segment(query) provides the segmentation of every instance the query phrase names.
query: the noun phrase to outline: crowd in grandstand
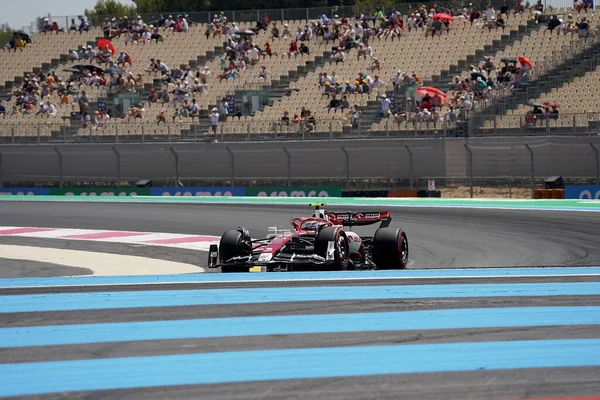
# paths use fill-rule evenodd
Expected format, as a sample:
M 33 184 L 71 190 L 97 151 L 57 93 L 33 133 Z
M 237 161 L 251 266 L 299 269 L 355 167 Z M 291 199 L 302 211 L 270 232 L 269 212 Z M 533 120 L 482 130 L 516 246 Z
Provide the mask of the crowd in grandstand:
M 224 13 L 216 13 L 203 34 L 207 37 L 223 37 L 225 52 L 219 59 L 219 70 L 213 74 L 207 65 L 192 69 L 188 64 L 171 68 L 157 56 L 149 60 L 133 60 L 126 48 L 131 43 L 146 45 L 164 40 L 164 31 L 185 34 L 193 23 L 188 15 L 152 17 L 150 21 L 145 21 L 138 15 L 132 18 L 125 16 L 105 18 L 101 26 L 104 39 L 95 46 L 89 45 L 66 49 L 68 60 L 75 66 L 70 77 L 61 76 L 55 71 L 26 74 L 22 85 L 13 91 L 14 101 L 10 110 L 0 104 L 0 115 L 34 114 L 49 118 L 57 114 L 57 107 L 75 104 L 78 108 L 82 126 L 104 127 L 111 118 L 108 113 L 88 110 L 87 87 L 107 87 L 116 93 L 143 92 L 146 80 L 143 74 L 129 72 L 134 63 L 148 63 L 147 74 L 161 77 L 162 86 L 150 89 L 144 103 L 131 107 L 125 118 L 144 120 L 148 108 L 157 105 L 156 123 L 200 117 L 200 110 L 195 96 L 208 96 L 211 85 L 237 79 L 242 71 L 254 70 L 257 78 L 267 82 L 273 75 L 260 60 L 279 55 L 273 51 L 270 41 L 289 41 L 287 57 L 302 57 L 310 54 L 311 43 L 319 39 L 333 46 L 330 61 L 332 68 L 347 61 L 348 56 L 370 61 L 367 67 L 355 76 L 340 76 L 334 71 L 320 74 L 318 83 L 328 100 L 327 114 L 339 112 L 346 115 L 350 125 L 357 127 L 363 115 L 351 96 L 376 93 L 381 106 L 381 115 L 399 123 L 406 121 L 440 123 L 444 117 L 453 120 L 467 117 L 477 104 L 485 104 L 493 95 L 493 90 L 517 88 L 528 83 L 532 74 L 531 64 L 520 60 L 502 60 L 502 66 L 492 57 L 485 57 L 480 65 L 470 65 L 467 78 L 454 77 L 446 93 L 420 95 L 417 90 L 424 82 L 417 72 L 405 73 L 399 70 L 389 83 L 380 80 L 379 73 L 384 68 L 395 68 L 390 65 L 383 65 L 373 52 L 372 41 L 392 41 L 415 29 L 434 39 L 452 30 L 455 23 L 470 23 L 485 29 L 504 29 L 510 14 L 531 12 L 531 17 L 537 24 L 544 10 L 540 0 L 529 12 L 520 4 L 510 11 L 506 6 L 497 11 L 489 4 L 479 11 L 469 4 L 462 8 L 418 7 L 406 17 L 393 8 L 384 13 L 380 8 L 373 14 L 359 13 L 353 17 L 324 15 L 291 32 L 288 25 L 272 21 L 265 14 L 252 29 L 240 29 L 235 22 L 228 21 Z M 575 17 L 570 12 L 564 20 L 553 14 L 547 24 L 547 31 L 587 36 L 591 27 L 585 17 Z M 285 111 L 279 124 L 285 125 L 296 124 L 303 121 L 307 131 L 313 130 L 317 122 L 315 114 L 305 105 L 302 109 Z M 85 32 L 90 29 L 90 22 L 81 16 L 78 23 L 73 19 L 68 29 L 49 19 L 44 20 L 42 31 L 48 34 L 67 31 Z M 209 118 L 213 129 L 228 116 L 228 109 L 225 104 L 211 110 Z M 17 33 L 5 50 L 25 48 L 30 38 Z M 390 83 L 395 94 L 407 99 L 393 105 L 384 92 Z M 592 6 L 589 0 L 577 0 L 574 11 L 583 12 Z M 270 39 L 260 44 L 256 38 L 259 31 L 267 31 Z M 54 104 L 47 99 L 52 95 L 57 95 L 60 103 Z M 166 105 L 171 105 L 172 114 L 167 116 Z

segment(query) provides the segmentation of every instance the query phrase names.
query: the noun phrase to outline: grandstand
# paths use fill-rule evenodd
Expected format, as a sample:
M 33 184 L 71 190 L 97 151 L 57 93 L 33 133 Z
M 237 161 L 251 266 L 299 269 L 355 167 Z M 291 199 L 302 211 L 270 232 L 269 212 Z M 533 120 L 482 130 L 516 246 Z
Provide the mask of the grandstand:
M 541 124 L 547 131 L 568 128 L 573 132 L 590 132 L 598 121 L 596 56 L 598 17 L 590 10 L 546 10 L 536 24 L 529 10 L 464 9 L 423 5 L 404 14 L 389 10 L 376 22 L 369 15 L 333 15 L 310 19 L 247 22 L 227 21 L 224 13 L 217 14 L 212 22 L 195 22 L 185 16 L 143 22 L 140 17 L 99 24 L 80 31 L 41 32 L 34 35 L 30 44 L 12 49 L 7 47 L 0 54 L 0 97 L 6 113 L 0 117 L 0 136 L 5 141 L 66 141 L 187 140 L 256 140 L 334 137 L 492 134 L 503 133 L 528 133 Z M 559 102 L 560 118 L 536 116 L 534 124 L 524 122 L 533 103 Z M 433 87 L 444 92 L 444 96 L 422 97 L 420 87 Z M 555 12 L 562 23 L 549 29 L 548 21 Z M 115 53 L 98 44 L 107 35 Z M 208 116 L 215 107 L 220 115 L 217 122 Z M 217 135 L 213 137 L 211 126 L 216 124 Z M 161 61 L 152 66 L 151 59 Z

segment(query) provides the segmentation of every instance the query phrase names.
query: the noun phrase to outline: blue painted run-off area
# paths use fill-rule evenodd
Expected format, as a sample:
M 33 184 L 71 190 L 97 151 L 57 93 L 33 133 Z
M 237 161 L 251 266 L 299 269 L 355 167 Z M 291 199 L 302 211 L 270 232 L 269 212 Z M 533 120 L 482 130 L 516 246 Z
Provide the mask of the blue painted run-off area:
M 186 306 L 312 301 L 361 300 L 395 299 L 500 297 L 588 295 L 600 295 L 600 285 L 596 282 L 573 282 L 571 283 L 540 283 L 424 285 L 362 286 L 333 286 L 311 287 L 220 289 L 108 292 L 43 294 L 35 295 L 12 295 L 0 296 L 0 309 L 4 313 L 53 311 L 130 308 Z
M 249 351 L 143 357 L 135 357 L 53 362 L 0 364 L 0 396 L 31 395 L 45 393 L 130 388 L 272 380 L 434 372 L 535 368 L 600 366 L 600 339 L 580 339 L 576 340 L 551 340 L 379 346 Z
M 600 324 L 600 307 L 525 307 L 521 308 L 495 308 L 436 310 L 372 313 L 340 314 L 214 318 L 189 320 L 135 322 L 6 328 L 0 328 L 0 348 L 136 341 L 249 336 L 327 333 L 451 329 L 507 327 L 523 327 L 581 325 L 591 325 Z
M 360 271 L 328 272 L 300 272 L 278 273 L 244 273 L 210 274 L 205 273 L 178 275 L 115 276 L 101 276 L 30 278 L 8 278 L 0 279 L 0 288 L 21 287 L 76 286 L 93 285 L 112 285 L 192 282 L 235 282 L 243 281 L 254 282 L 278 280 L 305 280 L 366 279 L 437 278 L 516 277 L 514 278 L 529 276 L 538 277 L 584 275 L 600 275 L 600 267 L 550 267 L 548 268 L 484 268 L 462 269 L 435 269 Z

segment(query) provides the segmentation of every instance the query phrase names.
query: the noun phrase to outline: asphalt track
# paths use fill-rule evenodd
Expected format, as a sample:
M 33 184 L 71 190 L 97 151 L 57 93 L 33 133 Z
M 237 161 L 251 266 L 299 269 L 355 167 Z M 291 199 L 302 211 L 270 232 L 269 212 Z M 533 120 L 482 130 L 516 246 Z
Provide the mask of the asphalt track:
M 394 208 L 392 226 L 402 227 L 408 234 L 411 256 L 411 268 L 426 268 L 517 266 L 543 266 L 600 265 L 600 213 L 519 210 L 416 208 Z M 290 218 L 311 213 L 308 207 L 288 206 L 215 205 L 199 204 L 139 204 L 2 202 L 0 206 L 0 221 L 7 226 L 34 226 L 60 228 L 101 229 L 221 235 L 226 229 L 234 229 L 241 225 L 249 229 L 254 238 L 266 235 L 268 226 L 288 227 Z M 374 227 L 355 228 L 358 233 L 374 233 Z M 334 211 L 346 211 L 357 207 L 330 207 Z M 145 248 L 141 251 L 151 256 L 155 249 Z M 367 206 L 359 209 L 374 209 Z
M 32 399 L 190 399 L 273 399 L 277 398 L 304 399 L 506 399 L 600 395 L 600 363 L 596 365 L 459 371 L 431 371 L 424 373 L 381 374 L 366 376 L 270 380 L 268 370 L 252 382 L 233 382 L 152 386 L 146 383 L 137 388 L 63 391 L 19 396 Z M 394 208 L 392 225 L 401 227 L 408 233 L 411 249 L 411 268 L 594 266 L 600 265 L 600 213 L 521 210 Z M 447 329 L 411 329 L 362 332 L 323 332 L 250 336 L 185 338 L 20 347 L 0 347 L 0 364 L 104 361 L 132 357 L 183 355 L 202 357 L 224 352 L 307 350 L 315 348 L 353 348 L 357 346 L 397 346 L 409 350 L 410 346 L 470 343 L 563 340 L 575 341 L 600 338 L 600 325 L 558 325 L 554 326 L 520 326 Z M 103 324 L 207 318 L 363 313 L 517 307 L 581 307 L 600 306 L 600 295 L 563 295 L 559 296 L 425 298 L 374 300 L 336 300 L 205 305 L 4 313 L 0 309 L 0 330 L 61 325 Z M 145 231 L 219 235 L 225 230 L 243 225 L 257 236 L 265 235 L 267 226 L 287 226 L 289 218 L 310 212 L 307 207 L 168 204 L 80 204 L 2 202 L 0 206 L 1 225 Z M 204 264 L 204 254 L 187 250 L 132 246 L 113 243 L 90 243 L 12 237 L 0 239 L 0 243 L 21 244 L 111 252 Z M 219 285 L 173 284 L 161 288 L 142 286 L 103 286 L 87 290 L 77 287 L 0 289 L 0 304 L 3 296 L 72 293 L 75 297 L 92 291 L 113 292 L 159 290 L 208 290 L 216 288 L 240 288 L 239 284 Z M 507 283 L 598 282 L 598 277 L 481 278 L 474 281 L 482 284 Z M 24 265 L 7 262 L 13 275 L 36 276 L 35 270 L 44 270 L 38 276 L 47 276 L 54 267 L 56 275 L 65 274 L 59 265 Z M 390 281 L 384 279 L 371 281 L 363 285 L 409 285 L 464 284 L 465 280 Z M 291 282 L 281 285 L 253 282 L 249 288 L 279 288 L 283 290 L 312 285 Z M 166 363 L 155 373 L 164 375 L 170 366 Z M 397 359 L 398 364 L 412 364 L 412 359 Z M 8 389 L 11 376 L 0 379 Z M 590 354 L 590 358 L 600 359 L 600 352 Z M 328 286 L 350 285 L 333 281 Z M 359 233 L 373 231 L 364 227 Z M 254 367 L 261 374 L 261 364 Z M 92 375 L 91 380 L 104 378 Z M 82 381 L 87 379 L 83 370 Z

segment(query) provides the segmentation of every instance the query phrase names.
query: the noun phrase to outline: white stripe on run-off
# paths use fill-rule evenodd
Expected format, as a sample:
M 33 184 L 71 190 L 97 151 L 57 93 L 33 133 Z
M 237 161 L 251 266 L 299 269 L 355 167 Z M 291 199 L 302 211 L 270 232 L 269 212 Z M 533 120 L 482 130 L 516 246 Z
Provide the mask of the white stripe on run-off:
M 130 256 L 107 253 L 92 252 L 75 250 L 68 250 L 27 246 L 5 245 L 0 245 L 0 258 L 32 261 L 55 264 L 72 267 L 86 268 L 91 270 L 95 276 L 132 275 L 177 274 L 205 272 L 203 268 L 189 264 L 135 256 Z
M 121 231 L 82 229 L 60 228 L 48 228 L 52 230 L 36 232 L 25 232 L 3 235 L 2 230 L 19 229 L 24 229 L 20 227 L 0 226 L 0 238 L 4 236 L 56 239 L 90 241 L 130 244 L 167 247 L 204 251 L 208 251 L 211 244 L 218 244 L 221 237 L 208 235 L 197 235 L 170 233 L 140 232 L 132 232 L 134 235 L 128 236 L 97 238 L 88 239 L 86 238 L 74 238 L 68 236 L 79 235 L 108 233 Z M 151 241 L 161 240 L 170 239 L 171 243 L 151 243 Z M 200 238 L 210 240 L 208 241 L 185 241 L 191 238 Z M 179 243 L 177 239 L 182 239 Z

